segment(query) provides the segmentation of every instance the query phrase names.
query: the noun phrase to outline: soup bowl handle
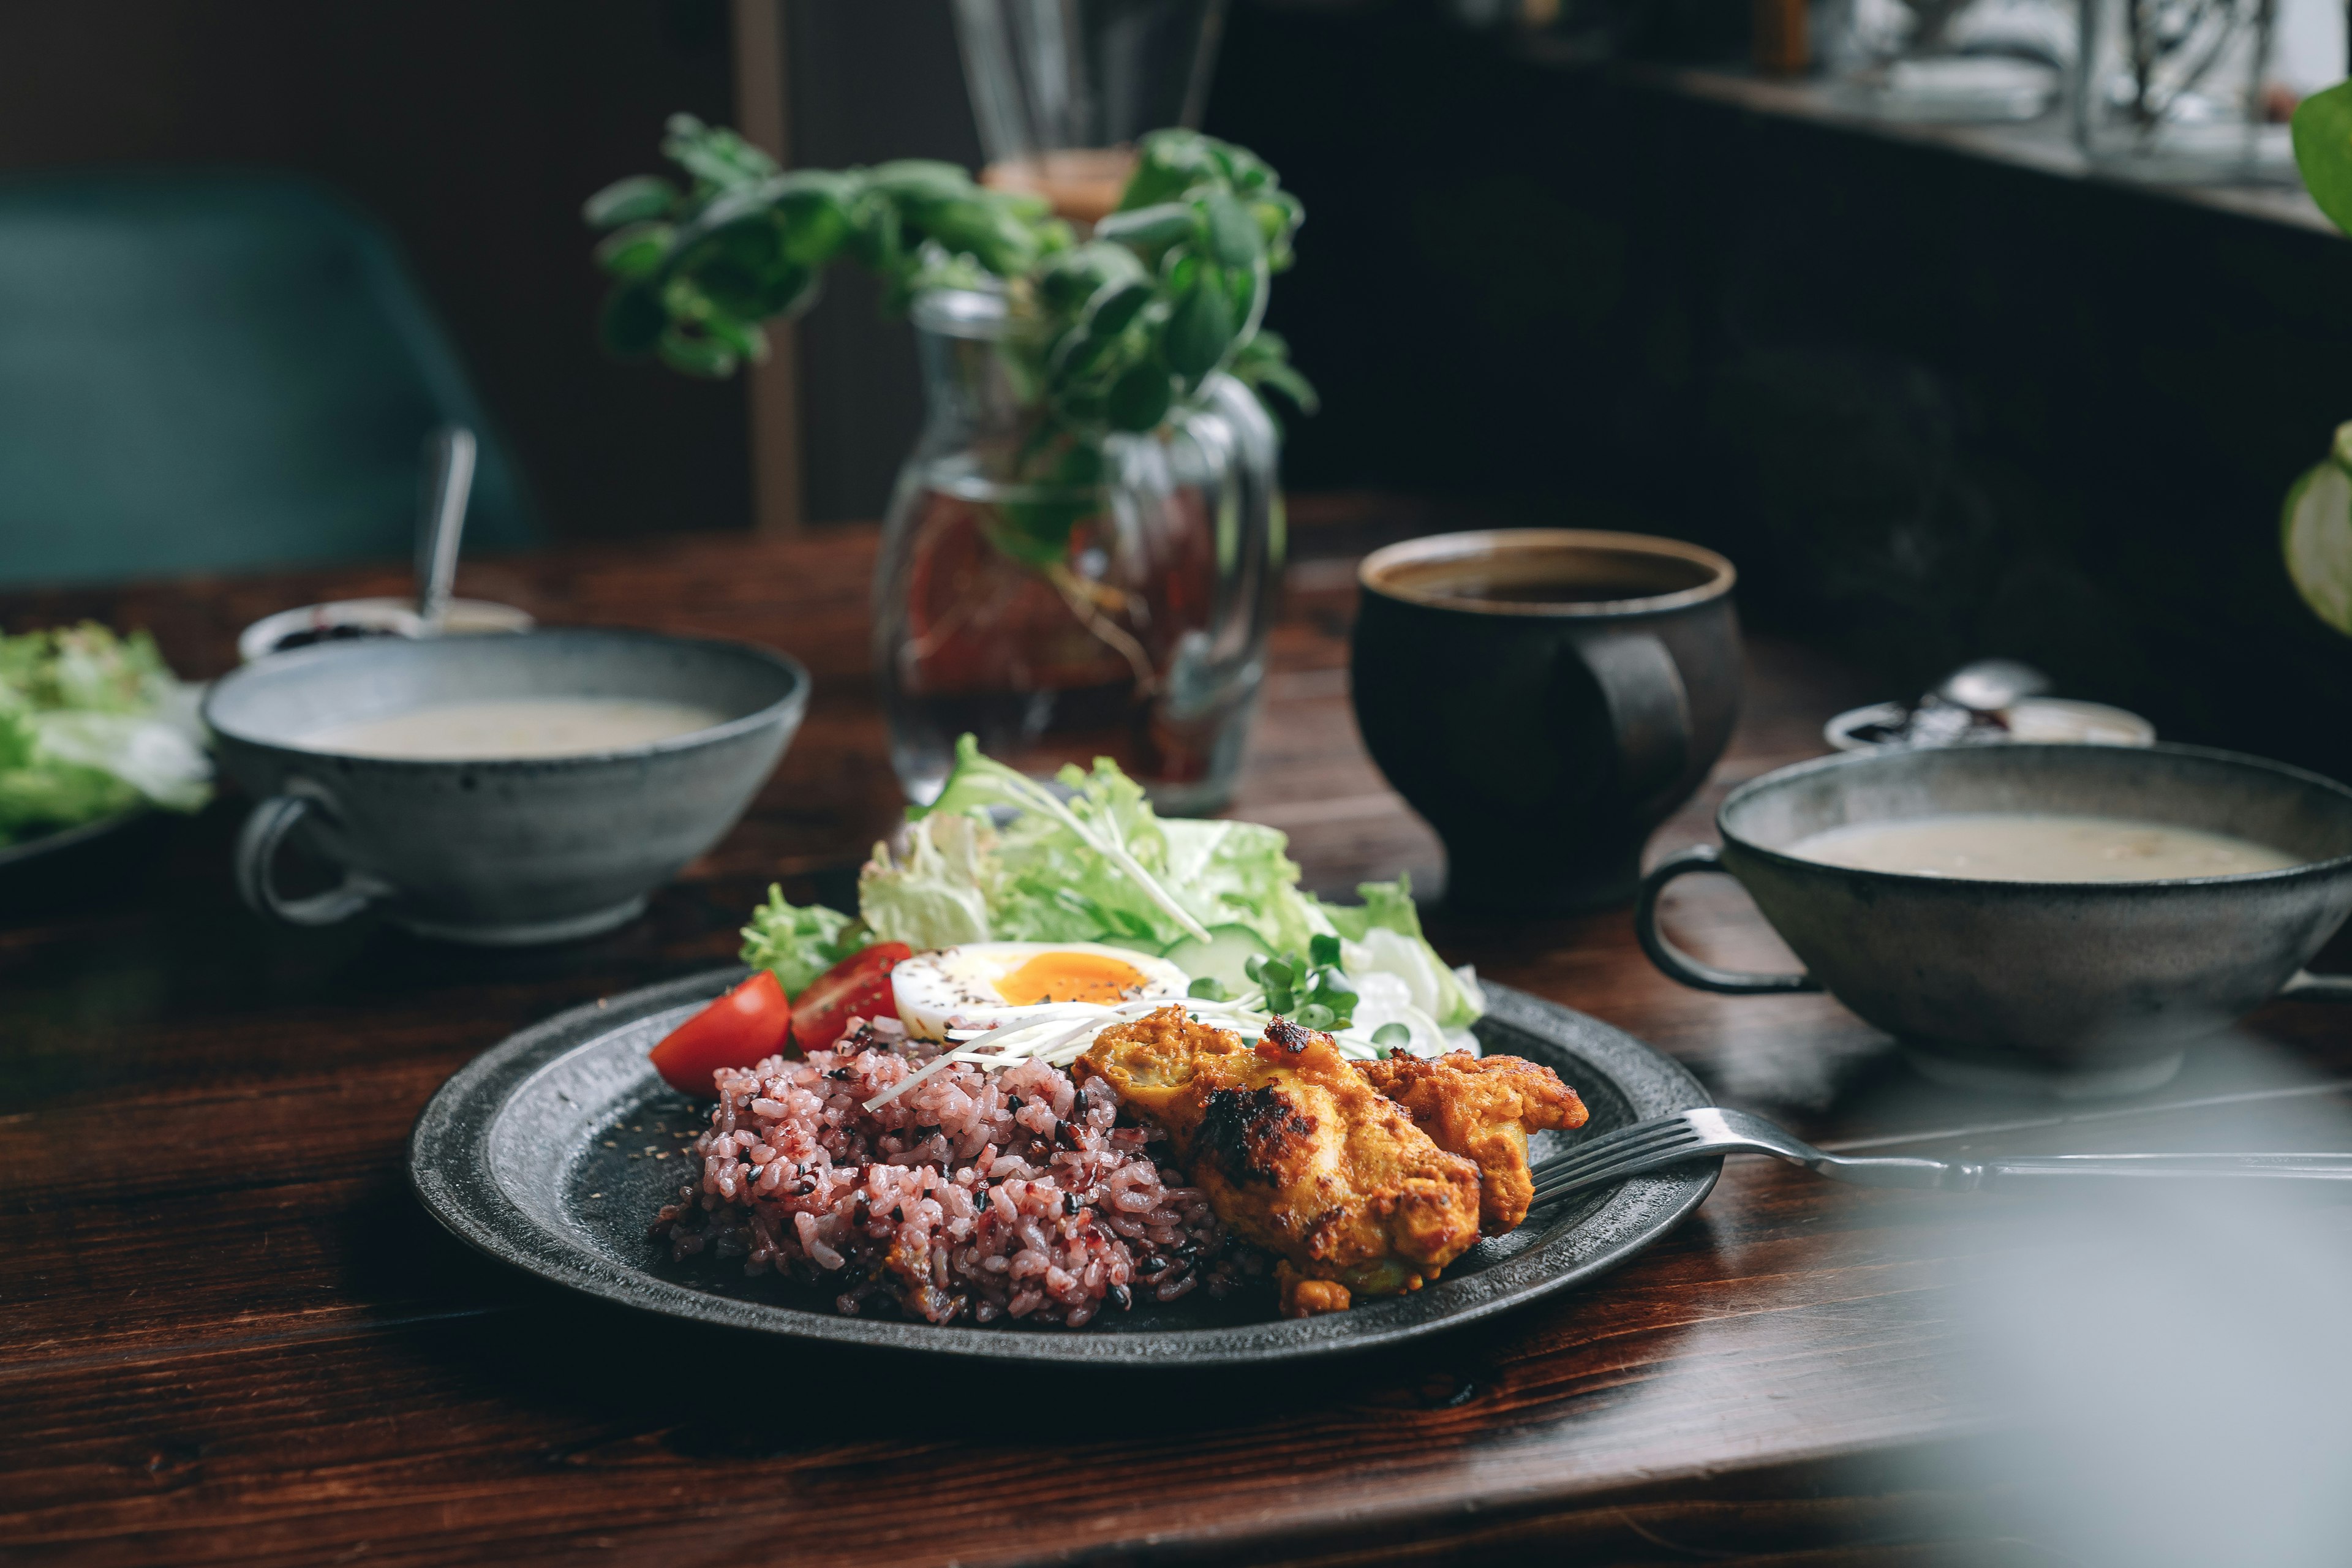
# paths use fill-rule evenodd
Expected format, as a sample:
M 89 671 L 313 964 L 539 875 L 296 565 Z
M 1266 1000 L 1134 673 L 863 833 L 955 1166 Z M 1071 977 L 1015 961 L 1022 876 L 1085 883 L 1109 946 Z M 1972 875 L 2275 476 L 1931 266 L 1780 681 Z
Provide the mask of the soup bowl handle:
M 2352 974 L 2315 974 L 2307 970 L 2298 970 L 2281 988 L 2278 994 L 2281 998 L 2318 1001 L 2352 1002 Z
M 1658 899 L 1667 885 L 1685 873 L 1705 872 L 1733 875 L 1713 846 L 1691 847 L 1664 861 L 1649 872 L 1641 884 L 1634 911 L 1635 934 L 1645 954 L 1659 970 L 1680 984 L 1697 989 L 1732 994 L 1811 993 L 1822 990 L 1822 985 L 1804 972 L 1775 973 L 1728 970 L 1703 963 L 1675 946 L 1659 929 L 1657 916 Z
M 289 900 L 278 893 L 271 870 L 285 837 L 312 811 L 323 809 L 315 799 L 298 794 L 278 794 L 259 803 L 248 816 L 240 831 L 235 855 L 236 879 L 242 900 L 257 913 L 290 926 L 311 927 L 333 924 L 351 918 L 393 890 L 373 878 L 348 869 L 339 886 L 311 896 Z

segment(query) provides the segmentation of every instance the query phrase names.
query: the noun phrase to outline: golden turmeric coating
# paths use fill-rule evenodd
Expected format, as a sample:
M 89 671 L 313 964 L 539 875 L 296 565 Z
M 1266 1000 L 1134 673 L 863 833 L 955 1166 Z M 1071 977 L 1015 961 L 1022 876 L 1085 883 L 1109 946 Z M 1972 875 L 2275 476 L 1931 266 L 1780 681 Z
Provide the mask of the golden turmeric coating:
M 1579 1096 L 1549 1068 L 1517 1058 L 1454 1052 L 1433 1060 L 1399 1054 L 1386 1060 L 1358 1064 L 1370 1084 L 1410 1112 L 1414 1123 L 1442 1149 L 1473 1159 L 1481 1173 L 1481 1227 L 1489 1237 L 1506 1233 L 1524 1222 L 1534 1194 L 1527 1152 L 1529 1131 L 1581 1127 L 1589 1115 Z
M 1352 1294 L 1395 1294 L 1419 1288 L 1478 1239 L 1479 1170 L 1470 1160 L 1441 1149 L 1343 1057 L 1329 1037 L 1276 1018 L 1255 1049 L 1234 1035 L 1193 1021 L 1174 1005 L 1098 1035 L 1082 1067 L 1107 1079 L 1127 1104 L 1160 1123 L 1222 1219 L 1240 1236 L 1285 1258 L 1284 1308 L 1294 1315 L 1344 1308 Z

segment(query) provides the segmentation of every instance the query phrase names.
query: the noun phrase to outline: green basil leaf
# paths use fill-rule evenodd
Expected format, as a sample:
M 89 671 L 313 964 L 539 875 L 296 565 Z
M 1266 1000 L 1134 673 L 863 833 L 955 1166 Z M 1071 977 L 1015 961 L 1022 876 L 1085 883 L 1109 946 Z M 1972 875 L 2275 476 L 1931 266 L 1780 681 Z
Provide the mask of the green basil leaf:
M 875 165 L 865 172 L 866 184 L 900 199 L 949 201 L 967 195 L 977 189 L 966 170 L 954 163 L 936 160 L 903 159 Z
M 1163 352 L 1170 367 L 1189 381 L 1196 381 L 1216 366 L 1232 345 L 1235 327 L 1232 303 L 1222 288 L 1208 280 L 1179 299 L 1171 310 L 1162 334 Z
M 668 181 L 658 176 L 642 175 L 617 180 L 589 197 L 583 206 L 583 216 L 589 225 L 599 229 L 663 218 L 671 213 L 680 195 Z
M 1207 250 L 1223 266 L 1237 268 L 1254 268 L 1262 254 L 1264 240 L 1255 220 L 1241 202 L 1226 192 L 1213 193 L 1205 201 Z
M 822 188 L 788 192 L 778 200 L 775 209 L 782 229 L 781 253 L 786 260 L 804 266 L 822 267 L 838 252 L 848 237 L 851 226 L 846 207 L 835 193 Z
M 1174 392 L 1166 368 L 1148 362 L 1132 367 L 1113 383 L 1106 400 L 1105 415 L 1117 429 L 1139 433 L 1156 428 L 1172 405 Z
M 1402 1023 L 1391 1022 L 1382 1025 L 1372 1033 L 1371 1039 L 1376 1046 L 1389 1049 L 1401 1048 L 1410 1044 L 1412 1037 L 1411 1029 Z
M 1215 1001 L 1225 1001 L 1230 999 L 1230 994 L 1222 982 L 1213 976 L 1202 976 L 1192 980 L 1186 994 L 1191 998 Z
M 1319 966 L 1337 965 L 1340 961 L 1341 953 L 1340 940 L 1336 934 L 1319 933 L 1311 937 L 1309 944 L 1309 957 L 1311 962 Z
M 661 333 L 656 348 L 662 362 L 673 369 L 693 376 L 716 379 L 731 375 L 740 360 L 735 350 L 714 339 L 688 334 L 675 325 Z
M 2352 234 L 2352 83 L 2343 83 L 2305 98 L 2292 114 L 2291 133 L 2294 156 L 2306 187 L 2316 205 L 2339 227 Z
M 1111 242 L 1145 251 L 1156 251 L 1192 238 L 1196 231 L 1197 215 L 1190 205 L 1179 203 L 1164 204 L 1107 216 L 1095 226 L 1094 237 L 1097 241 Z
M 658 270 L 668 255 L 673 228 L 667 223 L 643 222 L 616 229 L 597 244 L 593 253 L 596 264 L 607 273 L 619 278 L 642 278 Z
M 1090 334 L 1102 337 L 1115 337 L 1127 330 L 1156 296 L 1150 283 L 1139 279 L 1108 286 L 1097 295 L 1088 307 L 1086 318 L 1086 328 Z
M 622 358 L 637 358 L 652 353 L 670 321 L 658 290 L 643 281 L 632 281 L 620 284 L 608 294 L 600 315 L 599 333 L 607 351 Z
M 1299 1012 L 1296 1021 L 1307 1028 L 1318 1030 L 1328 1030 L 1334 1026 L 1337 1016 L 1330 1007 L 1318 1003 L 1307 1005 Z

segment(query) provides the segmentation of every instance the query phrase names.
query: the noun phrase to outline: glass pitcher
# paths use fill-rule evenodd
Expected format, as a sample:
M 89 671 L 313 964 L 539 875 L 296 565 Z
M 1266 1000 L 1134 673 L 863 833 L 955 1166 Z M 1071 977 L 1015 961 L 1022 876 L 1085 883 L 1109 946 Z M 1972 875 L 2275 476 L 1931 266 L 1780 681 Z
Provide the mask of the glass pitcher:
M 875 580 L 875 654 L 888 719 L 894 767 L 910 800 L 926 804 L 939 794 L 960 734 L 971 731 L 988 754 L 1040 777 L 1107 755 L 1148 789 L 1157 809 L 1174 814 L 1213 811 L 1228 798 L 1263 675 L 1265 643 L 1284 551 L 1276 427 L 1252 391 L 1220 374 L 1150 434 L 1106 436 L 1076 468 L 1097 470 L 1090 483 L 1041 483 L 1019 477 L 1038 437 L 1033 409 L 1019 398 L 1013 365 L 997 351 L 1013 327 L 1000 294 L 954 289 L 920 296 L 913 310 L 926 385 L 928 422 L 893 493 Z

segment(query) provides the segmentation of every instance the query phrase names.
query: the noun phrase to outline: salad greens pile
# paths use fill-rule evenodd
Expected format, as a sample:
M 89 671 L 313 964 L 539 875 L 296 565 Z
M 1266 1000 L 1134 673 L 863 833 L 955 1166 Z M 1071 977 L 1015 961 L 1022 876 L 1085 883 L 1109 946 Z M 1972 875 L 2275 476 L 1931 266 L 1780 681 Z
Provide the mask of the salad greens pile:
M 176 680 L 145 632 L 121 637 L 94 622 L 74 627 L 0 637 L 0 845 L 121 813 L 145 802 L 175 811 L 195 811 L 210 797 L 211 765 L 200 742 L 192 689 Z
M 1442 1050 L 1485 1011 L 1474 976 L 1446 967 L 1423 937 L 1407 882 L 1364 884 L 1359 906 L 1328 905 L 1297 888 L 1300 873 L 1279 830 L 1246 822 L 1158 818 L 1141 788 L 1105 758 L 1089 772 L 1065 767 L 1055 790 L 984 756 L 966 735 L 941 794 L 929 808 L 910 808 L 904 847 L 878 846 L 860 877 L 858 914 L 788 904 L 776 888 L 745 929 L 744 962 L 772 969 L 793 994 L 828 967 L 874 942 L 898 941 L 920 950 L 983 941 L 1088 942 L 1165 955 L 1194 979 L 1197 997 L 1258 990 L 1297 1007 L 1311 1026 L 1367 1030 L 1385 1047 Z

